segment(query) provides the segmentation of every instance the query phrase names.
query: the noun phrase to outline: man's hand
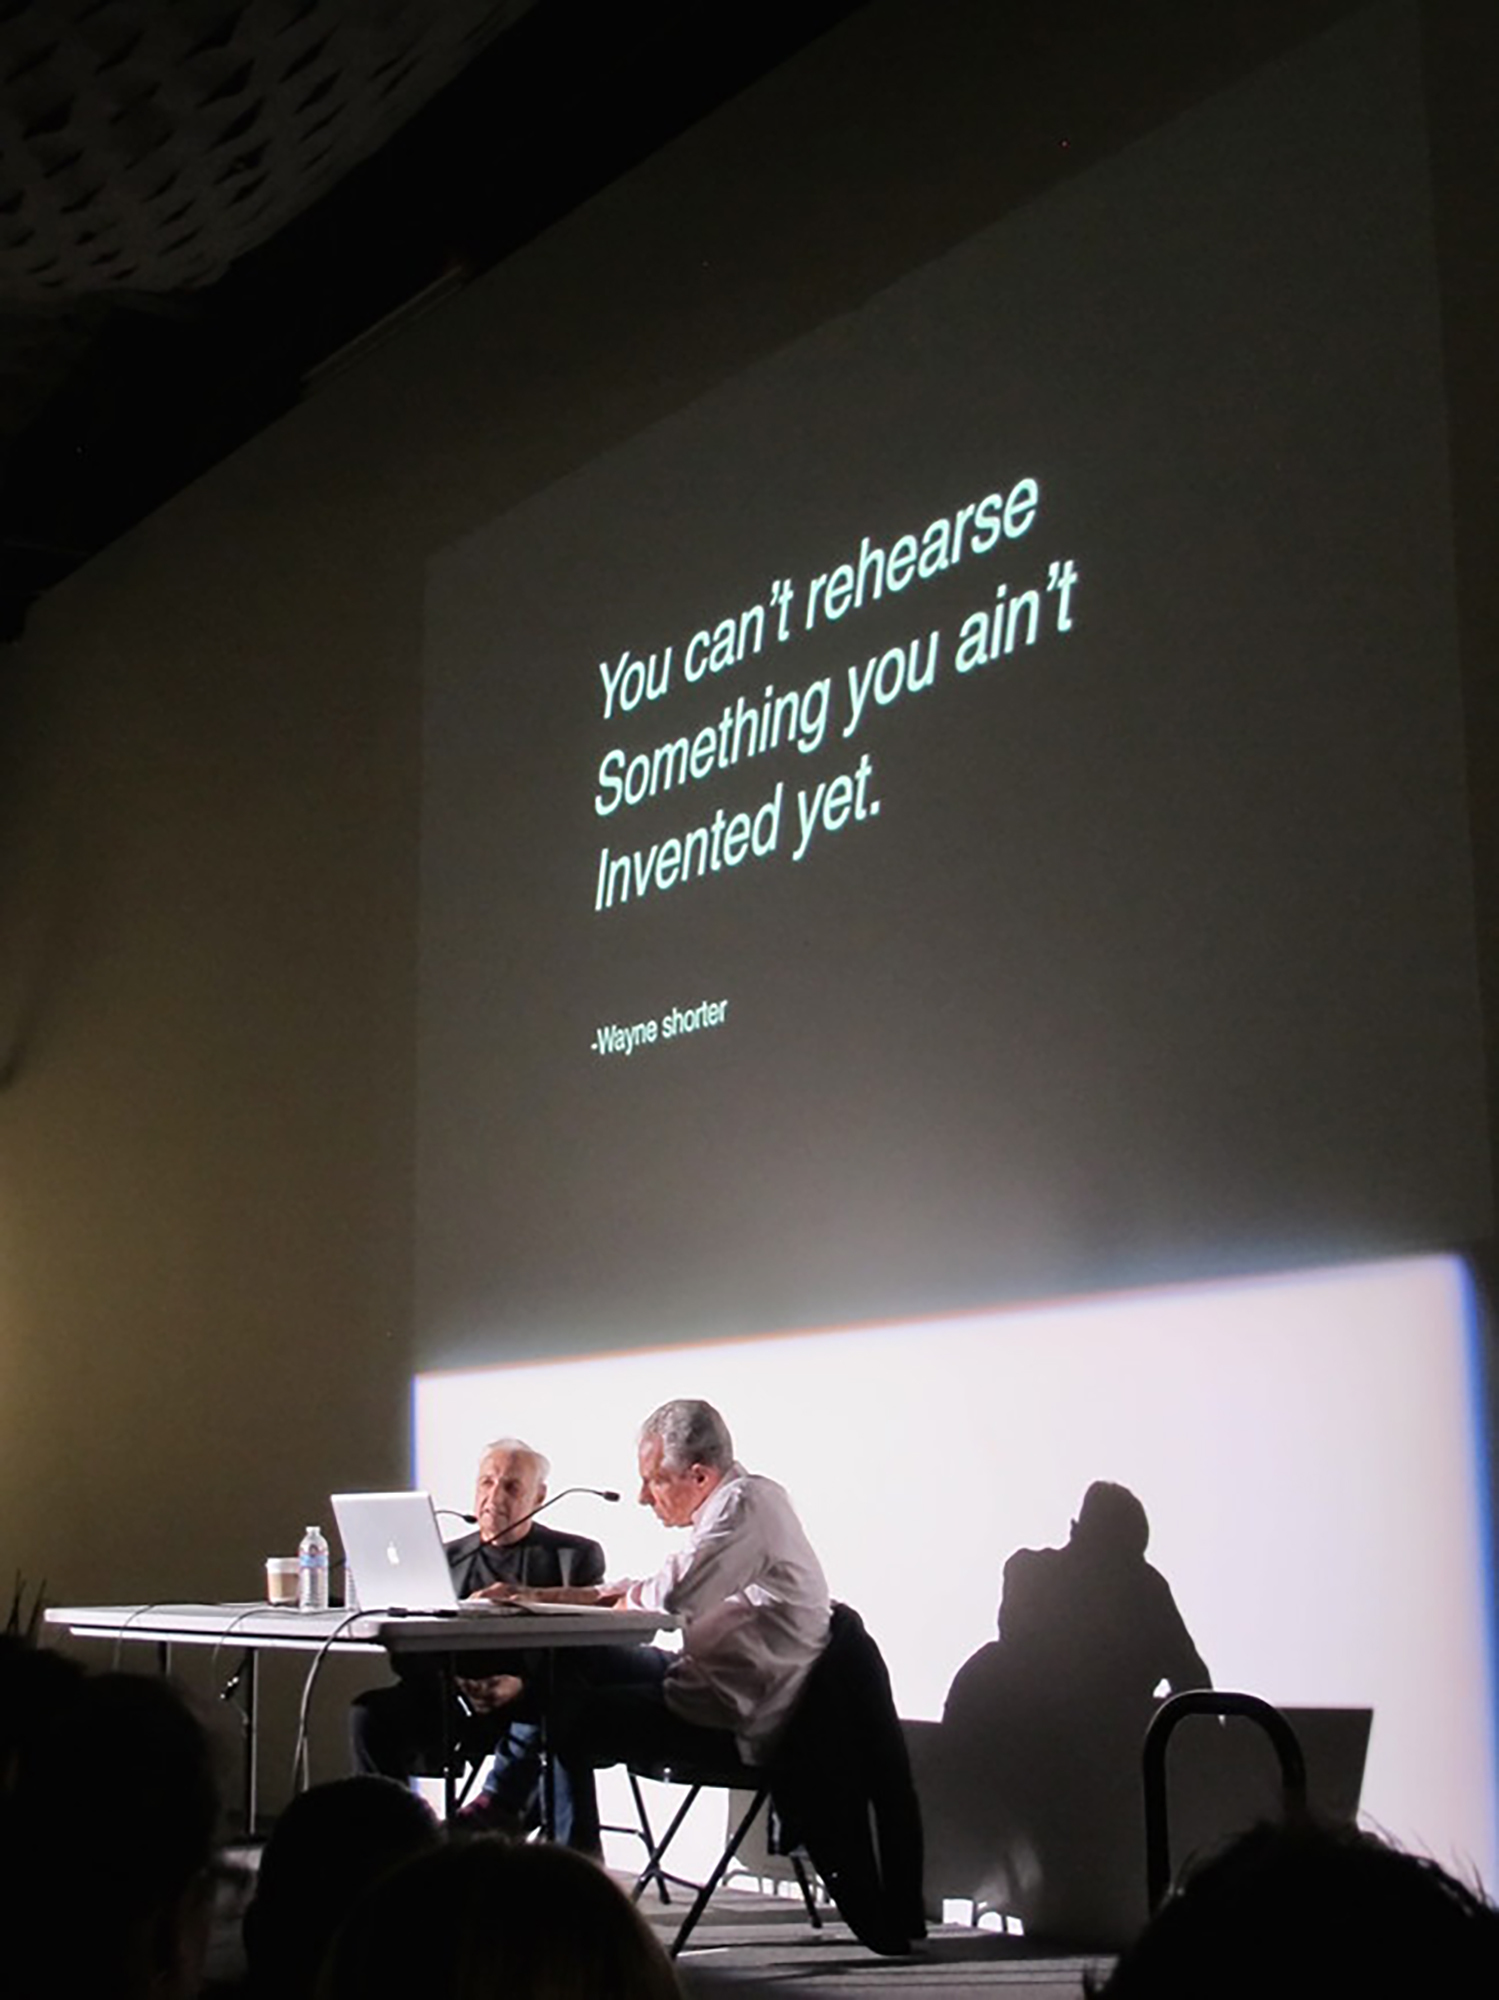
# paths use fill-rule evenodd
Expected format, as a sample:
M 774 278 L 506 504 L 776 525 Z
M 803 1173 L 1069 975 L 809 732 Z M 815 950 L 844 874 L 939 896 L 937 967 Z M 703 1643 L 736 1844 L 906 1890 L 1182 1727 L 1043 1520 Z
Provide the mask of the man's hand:
M 492 1713 L 513 1703 L 523 1691 L 523 1682 L 517 1675 L 501 1673 L 489 1676 L 473 1678 L 456 1676 L 455 1681 L 457 1689 L 475 1713 Z
M 488 1601 L 498 1603 L 525 1602 L 547 1594 L 543 1591 L 530 1590 L 502 1581 L 498 1581 L 470 1593 L 465 1601 Z
M 516 1587 L 504 1582 L 497 1582 L 469 1594 L 468 1602 L 480 1599 L 500 1603 L 524 1603 L 539 1602 L 592 1606 L 615 1604 L 621 1597 L 624 1586 L 611 1587 L 603 1585 L 541 1587 Z

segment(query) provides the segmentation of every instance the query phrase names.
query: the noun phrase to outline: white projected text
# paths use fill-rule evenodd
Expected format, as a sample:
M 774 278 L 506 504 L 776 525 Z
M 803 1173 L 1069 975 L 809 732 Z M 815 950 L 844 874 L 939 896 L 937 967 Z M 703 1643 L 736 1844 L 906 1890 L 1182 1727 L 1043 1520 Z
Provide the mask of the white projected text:
M 613 743 L 597 764 L 592 808 L 599 819 L 614 821 L 676 793 L 698 790 L 760 758 L 810 757 L 864 734 L 880 716 L 1073 629 L 1079 567 L 1071 556 L 1047 561 L 1025 581 L 1005 577 L 950 630 L 940 623 L 805 679 L 784 674 L 725 702 L 717 715 L 642 746 Z M 788 576 L 774 580 L 764 597 L 643 655 L 628 648 L 598 665 L 602 721 L 610 726 L 670 703 L 674 696 L 800 643 L 825 651 L 829 635 L 857 612 L 1021 542 L 1042 510 L 1040 482 L 1027 475 L 1005 492 L 995 491 L 879 546 L 862 536 L 857 552 L 800 582 Z M 865 749 L 838 773 L 801 783 L 780 775 L 754 806 L 691 814 L 664 835 L 632 845 L 613 839 L 599 848 L 593 910 L 603 912 L 777 856 L 801 864 L 826 838 L 867 825 L 880 815 L 873 755 Z

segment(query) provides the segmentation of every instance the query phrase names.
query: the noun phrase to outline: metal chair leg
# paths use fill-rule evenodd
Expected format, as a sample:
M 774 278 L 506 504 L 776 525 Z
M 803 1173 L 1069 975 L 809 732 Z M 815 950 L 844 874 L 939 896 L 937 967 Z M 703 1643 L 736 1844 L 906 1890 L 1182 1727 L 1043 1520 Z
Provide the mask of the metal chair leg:
M 823 1917 L 816 1903 L 815 1892 L 807 1872 L 802 1854 L 798 1849 L 788 1856 L 798 1884 L 811 1926 L 819 1931 L 823 1926 Z
M 674 1958 L 680 1953 L 736 1855 L 739 1847 L 769 1797 L 768 1789 L 755 1794 L 750 1806 L 734 1832 L 711 1873 L 699 1890 L 692 1907 L 670 1946 L 670 1955 Z
M 701 1786 L 693 1785 L 671 1820 L 662 1839 L 650 1848 L 644 1868 L 632 1887 L 631 1899 L 637 1903 L 647 1884 L 654 1880 L 662 1887 L 669 1880 L 677 1881 L 681 1886 L 690 1887 L 679 1878 L 669 1876 L 661 1865 L 661 1860 L 701 1790 Z
M 665 1872 L 652 1860 L 659 1852 L 638 1778 L 635 1772 L 626 1768 L 638 1821 L 638 1833 L 644 1842 L 647 1854 L 647 1868 L 632 1892 L 632 1899 L 638 1900 L 643 1882 L 649 1877 L 654 1879 L 662 1905 L 669 1905 L 671 1900 Z

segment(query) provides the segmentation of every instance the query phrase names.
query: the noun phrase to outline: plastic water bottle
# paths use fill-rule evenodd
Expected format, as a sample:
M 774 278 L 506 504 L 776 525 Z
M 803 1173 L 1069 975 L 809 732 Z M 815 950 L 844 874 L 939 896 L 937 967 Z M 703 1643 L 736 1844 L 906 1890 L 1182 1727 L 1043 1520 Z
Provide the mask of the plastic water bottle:
M 299 1547 L 299 1582 L 298 1607 L 300 1611 L 327 1611 L 329 1604 L 329 1545 L 318 1525 L 308 1525 Z

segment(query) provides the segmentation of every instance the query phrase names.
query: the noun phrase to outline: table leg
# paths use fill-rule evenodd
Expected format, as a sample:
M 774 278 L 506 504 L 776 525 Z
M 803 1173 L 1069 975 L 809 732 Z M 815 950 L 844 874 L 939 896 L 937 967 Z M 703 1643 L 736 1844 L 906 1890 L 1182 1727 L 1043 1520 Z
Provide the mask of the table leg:
M 444 1653 L 440 1658 L 440 1669 L 442 1713 L 446 1721 L 446 1738 L 443 1762 L 443 1820 L 450 1826 L 455 1819 L 457 1808 L 457 1760 L 460 1754 L 459 1733 L 456 1722 L 456 1690 L 452 1656 Z
M 258 1652 L 248 1648 L 242 1678 L 244 1726 L 244 1809 L 245 1829 L 248 1836 L 254 1839 L 258 1817 Z
M 538 1727 L 541 1764 L 541 1837 L 548 1842 L 555 1840 L 556 1816 L 556 1783 L 549 1728 L 555 1692 L 555 1652 L 548 1647 L 540 1654 L 543 1688 Z
M 258 1809 L 258 1654 L 254 1648 L 247 1648 L 230 1678 L 220 1691 L 219 1701 L 234 1704 L 241 1727 L 242 1806 L 243 1831 L 249 1838 L 254 1838 Z

